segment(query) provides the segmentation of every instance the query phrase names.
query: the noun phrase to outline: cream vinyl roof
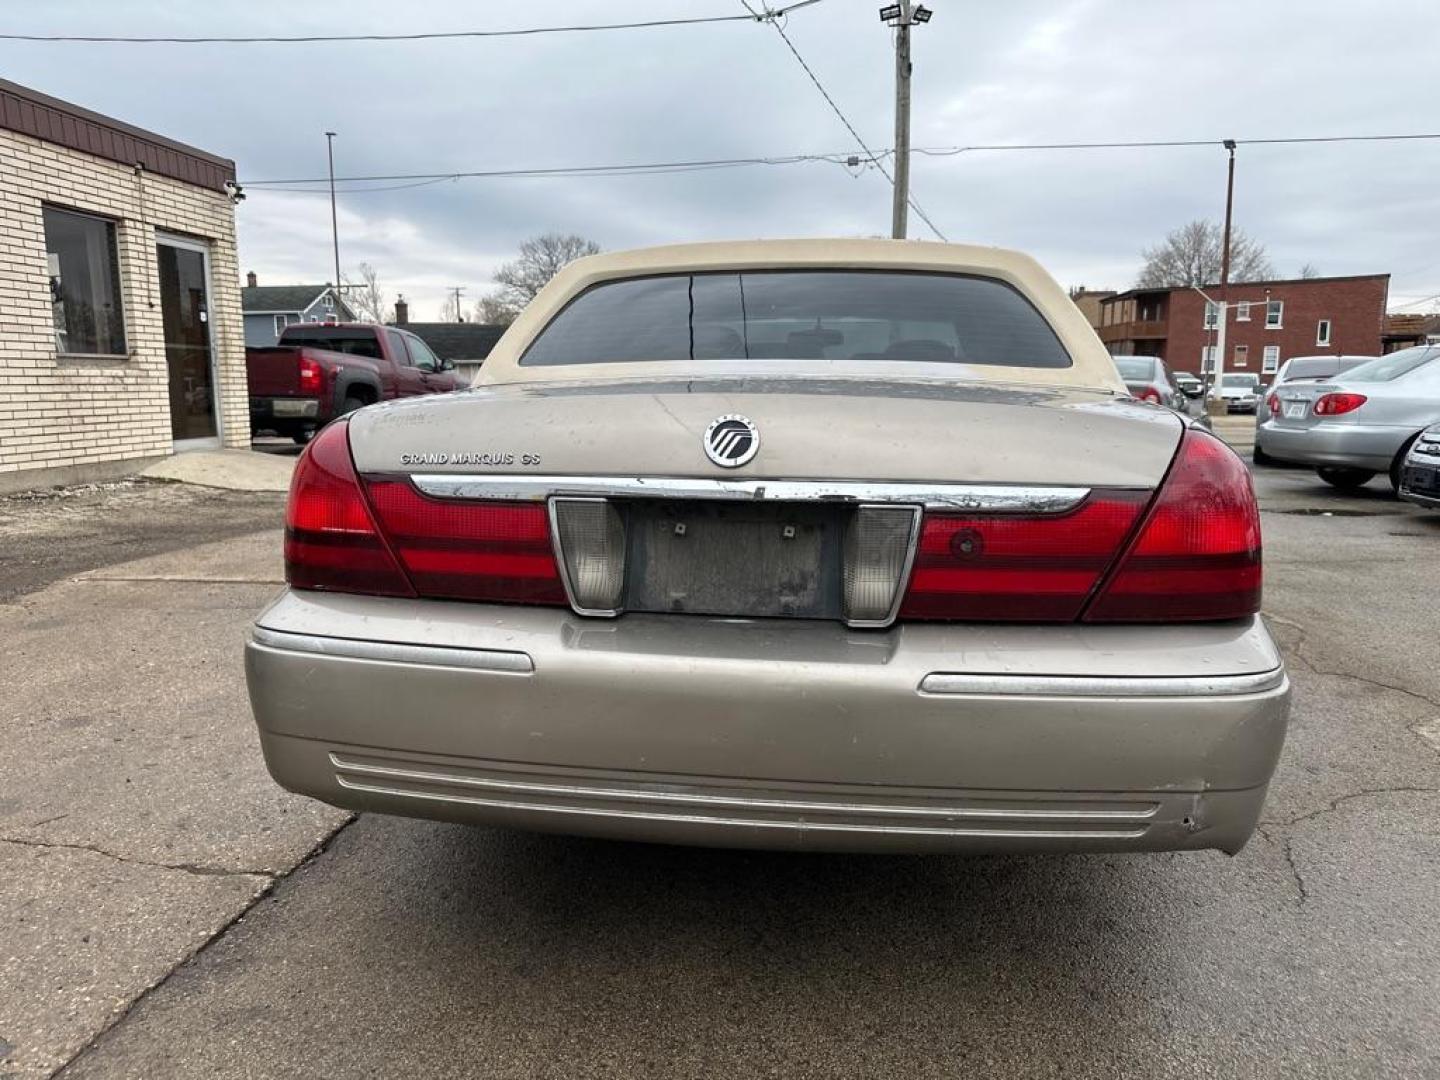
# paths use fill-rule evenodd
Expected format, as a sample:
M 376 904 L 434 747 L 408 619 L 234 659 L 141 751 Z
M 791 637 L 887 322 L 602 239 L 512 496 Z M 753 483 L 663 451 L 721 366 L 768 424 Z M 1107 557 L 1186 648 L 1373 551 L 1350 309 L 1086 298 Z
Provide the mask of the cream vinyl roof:
M 714 242 L 642 248 L 590 256 L 570 263 L 541 291 L 494 347 L 476 379 L 477 384 L 671 376 L 687 372 L 716 375 L 743 372 L 786 374 L 821 372 L 833 375 L 883 373 L 888 375 L 1084 387 L 1126 392 L 1109 353 L 1083 315 L 1057 283 L 1035 260 L 1021 253 L 992 247 L 881 239 L 798 239 Z M 988 277 L 1008 283 L 1028 298 L 1049 323 L 1074 362 L 1068 369 L 937 363 L 915 363 L 806 360 L 639 362 L 521 367 L 518 360 L 535 336 L 572 299 L 591 286 L 604 281 L 674 273 L 777 269 L 884 269 L 943 272 Z

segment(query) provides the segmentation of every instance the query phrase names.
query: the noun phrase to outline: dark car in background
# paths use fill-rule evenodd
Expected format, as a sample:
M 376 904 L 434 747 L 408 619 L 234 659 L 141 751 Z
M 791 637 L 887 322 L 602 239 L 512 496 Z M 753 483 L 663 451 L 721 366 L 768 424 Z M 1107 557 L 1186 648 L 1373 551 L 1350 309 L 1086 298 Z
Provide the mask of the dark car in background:
M 1201 398 L 1204 394 L 1204 384 L 1197 376 L 1184 372 L 1174 373 L 1174 380 L 1177 387 L 1186 398 L 1192 400 Z
M 1400 469 L 1398 493 L 1402 499 L 1427 508 L 1440 510 L 1440 422 L 1423 430 L 1411 445 Z

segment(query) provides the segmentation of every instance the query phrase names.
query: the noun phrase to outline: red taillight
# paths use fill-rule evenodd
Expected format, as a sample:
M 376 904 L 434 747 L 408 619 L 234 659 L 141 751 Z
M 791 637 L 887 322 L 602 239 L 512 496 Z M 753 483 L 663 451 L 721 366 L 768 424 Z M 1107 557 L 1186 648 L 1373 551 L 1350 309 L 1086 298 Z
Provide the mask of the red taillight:
M 404 480 L 377 479 L 366 481 L 366 491 L 382 530 L 421 597 L 560 605 L 568 603 L 553 551 L 547 509 L 544 503 L 451 501 L 428 498 Z
M 302 355 L 298 367 L 299 390 L 303 393 L 318 393 L 322 387 L 323 373 L 320 364 L 313 359 Z
M 1317 399 L 1313 408 L 1314 414 L 1318 416 L 1328 416 L 1339 415 L 1351 412 L 1361 407 L 1367 401 L 1367 397 L 1362 394 L 1343 392 L 1325 393 Z
M 1158 404 L 1162 401 L 1159 391 L 1155 387 L 1149 386 L 1145 386 L 1136 396 L 1141 400 Z
M 1129 534 L 1149 496 L 1143 492 L 1094 492 L 1079 508 L 1062 515 L 1022 517 L 926 515 L 911 580 L 900 613 L 900 618 L 999 621 L 1074 621 Z
M 1281 410 L 1278 394 L 1273 391 L 1266 396 L 1266 403 L 1268 410 L 1273 417 L 1279 417 Z
M 350 456 L 346 422 L 339 421 L 324 428 L 307 447 L 297 463 L 292 480 L 286 514 L 285 559 L 287 581 L 296 588 L 396 596 L 415 595 L 387 547 L 367 507 Z
M 1213 436 L 1190 428 L 1183 438 L 1175 460 L 1137 536 L 1107 584 L 1086 613 L 1085 621 L 1154 622 L 1239 618 L 1259 611 L 1261 596 L 1261 540 L 1258 513 L 1249 472 L 1234 452 Z

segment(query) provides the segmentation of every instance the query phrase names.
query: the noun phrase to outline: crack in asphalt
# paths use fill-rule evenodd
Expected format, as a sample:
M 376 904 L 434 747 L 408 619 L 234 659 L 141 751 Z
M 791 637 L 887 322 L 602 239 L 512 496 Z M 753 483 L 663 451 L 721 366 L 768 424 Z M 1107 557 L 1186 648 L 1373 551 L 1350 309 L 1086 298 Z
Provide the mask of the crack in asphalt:
M 1440 701 L 1425 694 L 1401 685 L 1349 672 L 1322 668 L 1305 654 L 1304 648 L 1308 641 L 1308 631 L 1302 624 L 1271 613 L 1266 613 L 1266 618 L 1296 631 L 1300 638 L 1288 649 L 1289 654 L 1307 670 L 1316 675 L 1345 679 L 1407 696 L 1436 709 L 1440 709 Z M 1435 718 L 1431 716 L 1422 716 L 1409 721 L 1404 726 L 1405 731 L 1424 744 L 1426 748 L 1440 755 L 1440 747 L 1418 730 L 1423 725 L 1432 722 Z
M 1289 870 L 1297 892 L 1297 905 L 1304 906 L 1309 900 L 1309 891 L 1294 855 L 1292 839 L 1288 838 L 1279 842 L 1264 825 L 1257 825 L 1256 831 L 1267 843 L 1279 847 Z
M 291 869 L 276 873 L 264 873 L 265 882 L 248 903 L 199 945 L 153 982 L 141 990 L 73 1055 L 50 1074 L 49 1080 L 58 1080 L 78 1061 L 96 1048 L 100 1041 L 129 1017 L 134 1010 L 154 992 L 160 988 L 179 970 L 195 960 L 239 923 L 262 901 L 273 894 L 280 884 L 324 855 L 338 836 L 358 819 L 358 815 L 352 814 L 319 840 Z
M 1261 825 L 1267 828 L 1288 828 L 1337 811 L 1341 805 L 1357 799 L 1390 794 L 1440 794 L 1440 787 L 1433 787 L 1414 785 L 1398 785 L 1363 789 L 1334 797 L 1324 806 L 1287 819 L 1271 820 L 1262 821 Z
M 1299 906 L 1303 906 L 1308 903 L 1310 894 L 1304 878 L 1298 866 L 1293 848 L 1293 839 L 1287 837 L 1281 845 L 1282 853 L 1293 877 L 1298 893 Z
M 102 856 L 109 859 L 126 864 L 181 872 L 197 876 L 247 876 L 274 879 L 275 873 L 269 870 L 236 869 L 191 863 L 167 863 L 120 855 L 95 845 L 73 842 L 47 841 L 14 837 L 0 837 L 0 843 L 42 849 L 82 851 Z

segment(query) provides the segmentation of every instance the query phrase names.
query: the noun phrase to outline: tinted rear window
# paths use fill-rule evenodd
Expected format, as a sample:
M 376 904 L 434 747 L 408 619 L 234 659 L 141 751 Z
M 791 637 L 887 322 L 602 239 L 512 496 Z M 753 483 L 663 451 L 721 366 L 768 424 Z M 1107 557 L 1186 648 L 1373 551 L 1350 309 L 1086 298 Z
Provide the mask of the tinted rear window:
M 1315 378 L 1324 378 L 1334 375 L 1340 368 L 1338 360 L 1324 359 L 1301 359 L 1292 361 L 1286 372 L 1286 381 Z
M 1043 368 L 1068 368 L 1072 361 L 1043 317 L 1018 291 L 994 279 L 953 275 L 872 271 L 761 271 L 668 275 L 608 282 L 591 287 L 564 308 L 530 345 L 519 363 L 532 366 L 647 361 L 759 360 L 910 361 Z
M 1252 388 L 1258 385 L 1258 376 L 1252 375 L 1226 375 L 1221 378 L 1221 386 L 1228 388 Z
M 305 346 L 377 359 L 381 358 L 381 349 L 374 332 L 308 330 L 294 331 L 287 330 L 281 334 L 280 344 L 288 346 Z

